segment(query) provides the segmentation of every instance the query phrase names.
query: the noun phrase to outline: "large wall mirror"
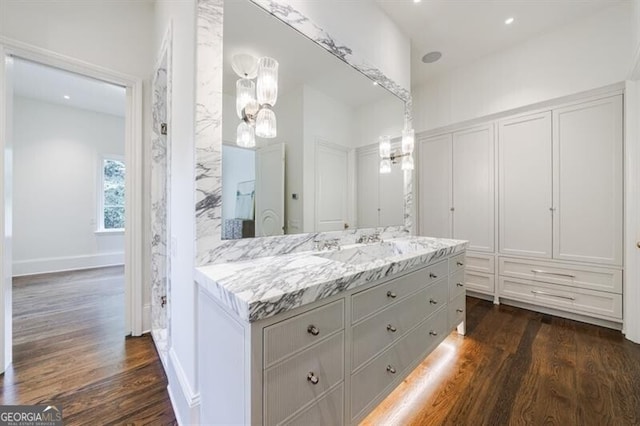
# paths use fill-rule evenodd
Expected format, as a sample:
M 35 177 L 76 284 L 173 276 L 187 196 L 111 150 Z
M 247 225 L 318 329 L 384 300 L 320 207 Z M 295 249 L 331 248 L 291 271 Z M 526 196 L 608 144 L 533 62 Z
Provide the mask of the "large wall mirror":
M 392 164 L 390 173 L 380 174 L 379 136 L 390 136 L 393 150 L 399 150 L 400 138 L 404 124 L 404 101 L 397 97 L 283 22 L 270 15 L 248 0 L 227 0 L 224 4 L 224 39 L 222 183 L 222 239 L 228 239 L 399 225 L 404 225 L 404 174 L 399 164 Z M 250 58 L 273 58 L 278 62 L 277 97 L 266 83 L 258 87 L 262 105 L 252 104 L 243 109 L 248 122 L 240 118 L 237 103 L 243 92 L 237 90 L 237 83 L 243 73 L 250 74 L 241 85 L 256 85 L 255 64 Z M 273 120 L 265 121 L 261 114 L 275 115 L 275 137 L 260 137 L 270 133 Z

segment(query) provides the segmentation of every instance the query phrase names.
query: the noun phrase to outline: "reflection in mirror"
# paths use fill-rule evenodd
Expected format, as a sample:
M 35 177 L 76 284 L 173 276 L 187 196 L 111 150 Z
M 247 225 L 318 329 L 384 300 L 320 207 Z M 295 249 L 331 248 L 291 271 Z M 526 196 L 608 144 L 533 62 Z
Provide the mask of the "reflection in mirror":
M 392 164 L 390 173 L 380 175 L 379 137 L 385 135 L 393 139 L 393 148 L 399 150 L 404 120 L 404 102 L 303 35 L 247 0 L 226 0 L 224 6 L 223 144 L 222 163 L 222 239 L 327 231 L 403 224 L 403 174 L 399 164 Z M 255 135 L 255 147 L 245 134 L 238 144 L 238 125 L 245 122 L 238 115 L 236 83 L 243 75 L 234 71 L 233 60 L 238 55 L 250 55 L 254 58 L 271 58 L 278 62 L 277 97 L 275 104 L 266 108 L 274 112 L 276 125 L 275 137 L 265 138 Z M 250 120 L 251 111 L 245 107 L 247 123 L 255 127 L 248 132 L 254 132 L 259 124 Z

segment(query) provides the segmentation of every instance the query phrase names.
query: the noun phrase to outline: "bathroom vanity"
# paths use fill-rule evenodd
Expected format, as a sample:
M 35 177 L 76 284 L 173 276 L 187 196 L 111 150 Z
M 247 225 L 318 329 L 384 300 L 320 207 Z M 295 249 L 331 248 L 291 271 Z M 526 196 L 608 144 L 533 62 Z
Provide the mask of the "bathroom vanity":
M 198 353 L 202 424 L 265 424 L 334 425 L 357 424 L 377 405 L 454 329 L 464 335 L 465 309 L 464 271 L 466 242 L 422 237 L 405 237 L 382 242 L 346 245 L 332 249 L 314 250 L 199 267 L 196 272 L 198 287 Z

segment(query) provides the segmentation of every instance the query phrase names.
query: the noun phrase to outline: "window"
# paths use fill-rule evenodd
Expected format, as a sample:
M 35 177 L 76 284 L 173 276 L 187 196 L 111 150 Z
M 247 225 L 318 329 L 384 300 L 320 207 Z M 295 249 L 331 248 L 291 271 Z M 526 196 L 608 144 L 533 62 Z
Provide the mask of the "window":
M 102 159 L 102 168 L 101 191 L 99 214 L 99 221 L 102 230 L 123 230 L 125 226 L 125 165 L 123 160 L 112 157 Z

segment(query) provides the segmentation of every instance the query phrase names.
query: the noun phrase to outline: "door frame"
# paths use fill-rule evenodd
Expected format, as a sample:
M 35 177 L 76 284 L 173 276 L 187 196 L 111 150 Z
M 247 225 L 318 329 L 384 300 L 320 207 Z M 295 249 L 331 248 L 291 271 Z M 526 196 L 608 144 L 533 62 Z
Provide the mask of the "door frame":
M 142 102 L 142 79 L 24 43 L 0 36 L 0 176 L 4 176 L 6 172 L 11 173 L 11 154 L 5 150 L 11 146 L 9 139 L 10 133 L 8 118 L 10 106 L 6 71 L 12 58 L 17 57 L 57 68 L 125 87 L 126 92 L 125 139 L 125 162 L 127 170 L 125 181 L 126 194 L 125 201 L 125 334 L 140 336 L 143 331 L 143 313 L 142 280 L 143 275 L 142 246 L 142 149 L 143 145 L 142 130 L 143 115 Z M 12 354 L 11 349 L 12 345 L 11 272 L 10 252 L 12 233 L 5 225 L 11 221 L 11 204 L 6 202 L 5 187 L 0 186 L 0 221 L 2 232 L 2 242 L 0 246 L 0 374 L 11 362 Z

